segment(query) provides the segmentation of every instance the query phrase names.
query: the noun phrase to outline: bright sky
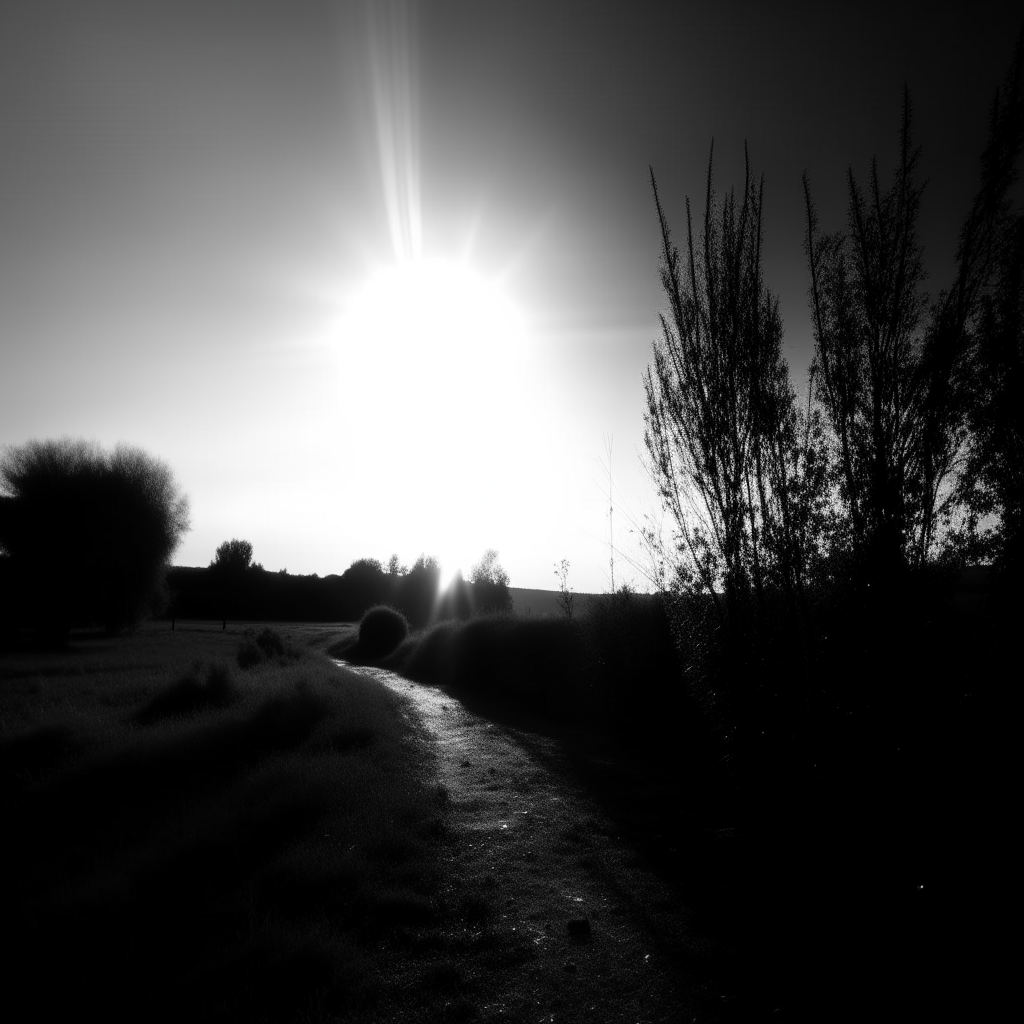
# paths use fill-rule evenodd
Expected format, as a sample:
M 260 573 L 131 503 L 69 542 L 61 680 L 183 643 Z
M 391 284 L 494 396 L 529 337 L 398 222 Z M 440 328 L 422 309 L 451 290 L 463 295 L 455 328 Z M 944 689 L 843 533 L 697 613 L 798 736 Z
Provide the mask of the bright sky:
M 34 0 L 0 5 L 0 445 L 63 435 L 137 444 L 168 462 L 192 504 L 193 528 L 174 558 L 179 565 L 207 565 L 221 540 L 245 537 L 266 569 L 339 574 L 357 557 L 431 554 L 466 569 L 492 546 L 515 586 L 555 588 L 554 563 L 568 558 L 577 591 L 609 589 L 607 444 L 611 438 L 617 580 L 643 584 L 629 524 L 657 506 L 641 467 L 644 404 L 641 377 L 657 332 L 659 238 L 646 174 L 653 163 L 669 219 L 682 240 L 687 193 L 700 211 L 711 136 L 720 188 L 742 183 L 742 142 L 766 180 L 766 281 L 780 297 L 790 364 L 800 385 L 810 356 L 800 175 L 807 168 L 826 231 L 843 226 L 846 164 L 863 176 L 876 152 L 885 181 L 896 161 L 902 83 L 910 86 L 928 186 L 921 227 L 935 291 L 949 280 L 958 227 L 974 193 L 989 101 L 1008 63 L 1019 20 L 1003 2 L 948 6 L 856 5 L 857 22 L 841 21 L 828 5 L 706 4 L 532 0 L 341 3 L 318 0 Z

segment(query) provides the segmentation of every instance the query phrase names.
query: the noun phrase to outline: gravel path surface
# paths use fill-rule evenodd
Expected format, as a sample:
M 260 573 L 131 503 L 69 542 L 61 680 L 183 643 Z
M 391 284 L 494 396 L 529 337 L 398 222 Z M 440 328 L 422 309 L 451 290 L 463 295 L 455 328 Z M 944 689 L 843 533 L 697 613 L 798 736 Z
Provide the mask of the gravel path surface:
M 728 1007 L 699 974 L 709 947 L 693 928 L 692 916 L 617 834 L 613 824 L 578 786 L 549 766 L 559 755 L 554 741 L 493 724 L 467 711 L 458 700 L 440 690 L 413 683 L 385 669 L 345 666 L 370 676 L 405 698 L 410 723 L 436 751 L 440 785 L 447 794 L 449 825 L 453 833 L 447 898 L 477 910 L 480 927 L 518 951 L 515 964 L 476 969 L 472 1020 L 627 1022 L 682 1022 L 730 1019 Z

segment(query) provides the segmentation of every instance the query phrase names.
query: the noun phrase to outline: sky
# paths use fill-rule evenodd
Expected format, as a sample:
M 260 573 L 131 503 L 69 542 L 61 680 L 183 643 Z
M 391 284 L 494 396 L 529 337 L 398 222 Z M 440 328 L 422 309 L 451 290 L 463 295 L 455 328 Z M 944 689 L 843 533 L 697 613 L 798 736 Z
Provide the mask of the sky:
M 823 230 L 844 226 L 847 166 L 863 179 L 876 154 L 884 183 L 896 165 L 903 85 L 909 87 L 926 186 L 920 228 L 933 295 L 951 279 L 957 231 L 975 192 L 989 104 L 1009 62 L 1020 19 L 1007 3 L 859 5 L 455 0 L 332 2 L 325 0 L 9 0 L 0 6 L 0 445 L 64 436 L 137 445 L 168 463 L 191 506 L 192 528 L 173 557 L 177 565 L 207 565 L 223 539 L 247 538 L 265 569 L 338 574 L 359 557 L 435 555 L 449 573 L 495 548 L 514 586 L 556 589 L 555 564 L 567 558 L 574 590 L 604 592 L 611 586 L 609 506 L 616 582 L 645 587 L 646 560 L 635 529 L 659 507 L 643 465 L 644 371 L 660 328 L 659 235 L 648 178 L 652 166 L 670 225 L 682 241 L 688 194 L 699 217 L 712 138 L 717 189 L 742 186 L 744 141 L 765 184 L 764 273 L 785 321 L 785 349 L 797 391 L 803 391 L 811 353 L 801 173 L 808 172 Z

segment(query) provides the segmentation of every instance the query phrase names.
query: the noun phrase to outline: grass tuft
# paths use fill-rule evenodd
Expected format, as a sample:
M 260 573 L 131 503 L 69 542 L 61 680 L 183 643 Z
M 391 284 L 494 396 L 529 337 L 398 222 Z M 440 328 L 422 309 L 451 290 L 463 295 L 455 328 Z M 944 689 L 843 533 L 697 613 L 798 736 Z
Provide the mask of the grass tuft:
M 189 671 L 170 686 L 158 693 L 138 712 L 137 719 L 141 724 L 148 725 L 170 717 L 193 715 L 206 709 L 227 707 L 237 698 L 237 692 L 228 667 L 220 663 L 214 663 L 204 668 L 201 663 L 196 663 Z
M 236 657 L 239 667 L 243 669 L 249 669 L 265 663 L 277 661 L 283 663 L 288 660 L 297 660 L 303 655 L 302 650 L 286 642 L 276 630 L 266 625 L 258 634 L 249 628 L 244 633 Z

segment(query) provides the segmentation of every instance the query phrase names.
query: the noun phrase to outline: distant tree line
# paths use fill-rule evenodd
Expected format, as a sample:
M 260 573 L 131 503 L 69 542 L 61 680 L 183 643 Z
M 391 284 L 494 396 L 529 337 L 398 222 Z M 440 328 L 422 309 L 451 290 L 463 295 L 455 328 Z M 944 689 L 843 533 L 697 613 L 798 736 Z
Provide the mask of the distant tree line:
M 249 542 L 233 539 L 220 545 L 211 564 L 205 568 L 170 567 L 166 576 L 171 600 L 166 614 L 188 619 L 304 621 L 357 621 L 368 608 L 385 603 L 401 611 L 414 627 L 449 618 L 467 619 L 475 615 L 512 610 L 508 575 L 497 561 L 497 552 L 490 549 L 472 570 L 468 581 L 458 575 L 442 592 L 440 563 L 431 556 L 423 555 L 408 569 L 393 556 L 386 567 L 375 558 L 359 558 L 341 575 L 298 575 L 267 571 L 252 562 L 253 548 Z

